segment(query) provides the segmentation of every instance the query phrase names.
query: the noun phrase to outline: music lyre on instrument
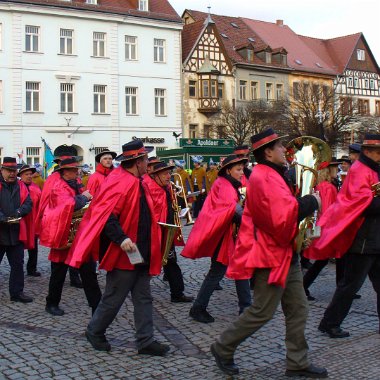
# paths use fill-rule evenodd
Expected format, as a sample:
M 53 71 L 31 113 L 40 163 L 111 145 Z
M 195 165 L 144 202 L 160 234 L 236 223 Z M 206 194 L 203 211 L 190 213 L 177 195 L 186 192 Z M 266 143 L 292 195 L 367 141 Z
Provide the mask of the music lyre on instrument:
M 287 159 L 291 166 L 294 167 L 296 179 L 297 195 L 301 197 L 305 195 L 312 194 L 314 187 L 317 182 L 318 173 L 317 168 L 323 161 L 331 162 L 332 155 L 330 147 L 323 140 L 310 136 L 301 136 L 290 141 L 287 146 Z M 316 228 L 316 222 L 317 212 L 313 215 L 305 218 L 299 225 L 299 232 L 296 240 L 297 244 L 296 249 L 298 254 L 301 250 L 306 236 L 309 240 L 320 236 L 320 228 Z

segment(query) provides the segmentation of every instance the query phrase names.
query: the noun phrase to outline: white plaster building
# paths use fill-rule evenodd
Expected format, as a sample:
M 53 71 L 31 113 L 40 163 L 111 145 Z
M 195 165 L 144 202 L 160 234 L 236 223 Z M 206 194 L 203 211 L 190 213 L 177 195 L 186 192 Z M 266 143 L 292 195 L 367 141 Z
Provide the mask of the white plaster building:
M 23 155 L 23 160 L 29 163 L 42 162 L 44 146 L 41 138 L 45 139 L 53 150 L 61 144 L 74 145 L 85 163 L 94 163 L 94 156 L 102 146 L 120 152 L 121 145 L 136 137 L 146 139 L 145 143 L 159 149 L 177 147 L 173 132 L 181 132 L 182 119 L 181 86 L 181 40 L 182 20 L 166 0 L 126 0 L 121 7 L 119 0 L 43 0 L 29 1 L 0 1 L 0 156 Z

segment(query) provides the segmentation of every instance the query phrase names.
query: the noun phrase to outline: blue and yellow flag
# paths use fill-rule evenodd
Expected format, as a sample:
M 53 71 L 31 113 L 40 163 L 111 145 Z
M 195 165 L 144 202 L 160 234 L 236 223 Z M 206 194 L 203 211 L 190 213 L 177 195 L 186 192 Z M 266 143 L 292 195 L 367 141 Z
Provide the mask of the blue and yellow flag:
M 55 163 L 54 162 L 54 156 L 51 149 L 45 140 L 41 137 L 41 139 L 44 145 L 44 159 L 43 166 L 44 170 L 43 173 L 44 173 L 43 177 L 46 179 L 48 175 L 52 173 L 54 168 Z

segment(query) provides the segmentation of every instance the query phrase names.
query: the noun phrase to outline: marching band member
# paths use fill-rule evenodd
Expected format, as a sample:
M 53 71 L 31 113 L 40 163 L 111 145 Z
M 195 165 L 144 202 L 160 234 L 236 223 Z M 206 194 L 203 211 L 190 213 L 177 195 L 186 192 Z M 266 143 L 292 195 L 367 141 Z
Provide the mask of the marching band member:
M 212 158 L 210 158 L 209 163 L 209 170 L 206 171 L 206 189 L 207 193 L 209 193 L 213 184 L 217 178 L 218 176 L 218 167 L 217 169 L 218 163 L 216 162 L 214 162 Z
M 357 160 L 359 159 L 361 151 L 361 144 L 357 143 L 353 143 L 349 145 L 349 158 L 352 164 Z
M 348 156 L 342 156 L 340 159 L 340 169 L 338 173 L 338 177 L 339 187 L 340 189 L 342 187 L 349 170 L 351 166 L 351 161 Z
M 332 338 L 343 338 L 349 336 L 349 332 L 342 329 L 341 325 L 350 310 L 355 295 L 360 289 L 368 275 L 377 296 L 377 307 L 378 315 L 380 319 L 380 241 L 379 237 L 380 219 L 380 199 L 372 186 L 380 182 L 380 134 L 366 134 L 361 149 L 360 157 L 351 168 L 336 201 L 324 214 L 320 220 L 322 235 L 310 248 L 310 257 L 314 259 L 325 259 L 333 257 L 339 258 L 343 256 L 345 260 L 345 268 L 343 278 L 338 284 L 332 299 L 326 310 L 318 328 L 322 332 L 326 333 Z
M 44 184 L 45 180 L 42 177 L 43 170 L 43 166 L 39 163 L 33 164 L 36 171 L 33 175 L 32 178 L 33 183 L 35 183 L 40 189 L 42 191 Z
M 88 325 L 85 333 L 88 340 L 96 351 L 111 351 L 111 346 L 105 336 L 106 330 L 115 318 L 127 296 L 131 292 L 134 309 L 134 317 L 136 332 L 136 341 L 139 354 L 148 354 L 158 356 L 164 356 L 169 350 L 169 346 L 159 343 L 154 339 L 153 324 L 153 309 L 150 285 L 151 276 L 161 274 L 162 258 L 159 241 L 160 231 L 155 216 L 152 199 L 146 185 L 142 180 L 142 176 L 146 173 L 149 152 L 144 146 L 141 140 L 137 139 L 123 145 L 123 153 L 115 159 L 121 161 L 121 165 L 106 178 L 97 196 L 90 206 L 83 219 L 72 247 L 72 256 L 70 264 L 74 267 L 78 267 L 87 260 L 103 229 L 112 242 L 100 263 L 98 267 L 107 271 L 105 291 L 99 304 Z
M 240 158 L 235 155 L 231 155 L 223 160 L 222 166 L 219 171 L 219 176 L 206 199 L 204 206 L 190 234 L 185 247 L 181 254 L 185 257 L 193 259 L 204 257 L 211 257 L 211 265 L 190 311 L 190 316 L 198 322 L 207 323 L 215 322 L 213 317 L 206 310 L 210 299 L 216 287 L 225 274 L 229 263 L 229 257 L 234 248 L 234 225 L 239 225 L 243 209 L 239 202 L 240 198 L 239 189 L 241 185 L 240 179 L 242 178 L 244 165 L 247 160 L 246 158 Z M 239 301 L 239 313 L 251 304 L 251 298 L 248 280 L 236 281 L 236 288 Z
M 80 167 L 75 157 L 71 157 L 62 160 L 59 165 L 57 172 L 59 177 L 52 183 L 47 199 L 47 204 L 44 210 L 41 222 L 40 240 L 40 244 L 51 248 L 48 259 L 51 261 L 51 272 L 45 310 L 49 313 L 55 316 L 61 316 L 65 313 L 59 306 L 61 298 L 63 286 L 68 268 L 68 266 L 65 262 L 68 254 L 67 242 L 72 220 L 73 212 L 84 207 L 89 200 L 93 197 L 88 191 L 81 192 L 80 185 L 77 180 L 78 172 Z M 90 306 L 94 312 L 100 298 L 100 291 L 93 266 L 84 264 L 80 269 L 84 290 Z
M 112 163 L 113 159 L 117 156 L 116 152 L 110 151 L 107 149 L 99 153 L 95 157 L 95 161 L 97 164 L 94 173 L 89 177 L 86 188 L 93 196 L 96 196 L 100 186 L 108 175 L 111 173 L 114 168 Z
M 170 190 L 171 182 L 171 171 L 176 166 L 170 166 L 163 162 L 159 162 L 152 165 L 149 177 L 148 175 L 144 176 L 144 181 L 147 185 L 153 200 L 153 203 L 157 221 L 169 224 L 175 224 L 172 194 Z M 164 272 L 170 287 L 171 297 L 171 301 L 176 303 L 191 302 L 194 298 L 184 295 L 184 284 L 182 272 L 177 262 L 177 258 L 175 248 L 173 243 L 168 259 L 167 263 L 163 268 Z M 164 248 L 161 243 L 162 248 Z
M 27 188 L 23 182 L 17 180 L 17 166 L 16 159 L 12 157 L 4 157 L 1 167 L 0 184 L 0 264 L 6 253 L 10 267 L 9 288 L 11 301 L 26 303 L 33 302 L 32 298 L 24 294 L 24 272 L 23 268 L 24 258 L 24 247 L 34 244 L 34 237 L 29 235 L 30 228 L 28 221 L 25 217 L 32 212 L 32 202 Z M 9 223 L 7 219 L 11 217 L 14 218 L 22 218 L 18 223 Z
M 308 346 L 304 335 L 308 310 L 308 304 L 303 288 L 298 254 L 293 253 L 293 244 L 297 233 L 299 221 L 319 208 L 319 195 L 307 195 L 298 199 L 293 195 L 289 182 L 285 175 L 287 162 L 285 155 L 286 149 L 282 144 L 281 139 L 271 128 L 251 137 L 253 153 L 258 164 L 253 169 L 249 181 L 245 208 L 234 253 L 226 275 L 233 278 L 250 278 L 253 272 L 255 280 L 253 303 L 227 328 L 211 346 L 211 351 L 219 368 L 224 372 L 231 375 L 240 372 L 233 359 L 235 351 L 241 343 L 271 320 L 280 303 L 285 314 L 286 330 L 286 376 L 327 377 L 326 369 L 316 367 L 310 364 L 307 357 Z
M 247 161 L 244 167 L 244 175 L 241 182 L 242 182 L 242 187 L 246 187 L 250 176 L 252 172 L 252 170 L 248 168 L 248 167 L 250 160 L 250 150 L 248 145 L 235 146 L 233 154 L 237 155 L 238 157 L 242 157 L 247 158 Z
M 23 183 L 27 186 L 33 205 L 31 216 L 30 230 L 29 232 L 34 240 L 34 246 L 29 248 L 28 249 L 28 254 L 29 256 L 27 264 L 27 275 L 30 276 L 37 277 L 41 276 L 41 272 L 37 271 L 38 249 L 38 238 L 35 232 L 35 218 L 36 220 L 41 195 L 41 191 L 38 185 L 33 182 L 33 175 L 36 171 L 36 168 L 25 164 L 19 170 L 18 175 Z
M 194 192 L 199 191 L 201 192 L 197 197 L 193 205 L 193 218 L 197 218 L 199 213 L 202 208 L 206 191 L 206 173 L 205 169 L 201 165 L 203 161 L 203 156 L 190 156 L 194 164 L 194 167 L 191 174 L 191 179 Z

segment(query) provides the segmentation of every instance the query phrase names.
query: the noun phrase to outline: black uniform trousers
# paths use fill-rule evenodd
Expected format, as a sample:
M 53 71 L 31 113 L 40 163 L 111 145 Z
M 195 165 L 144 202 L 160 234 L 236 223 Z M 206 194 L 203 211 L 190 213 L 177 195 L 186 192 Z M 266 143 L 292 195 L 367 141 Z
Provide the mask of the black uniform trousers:
M 24 247 L 23 243 L 18 243 L 20 244 L 8 246 L 0 245 L 0 264 L 5 254 L 6 254 L 10 267 L 9 288 L 9 292 L 11 297 L 16 297 L 23 291 L 24 285 L 24 273 L 23 269 L 24 261 Z
M 378 316 L 380 316 L 380 255 L 372 254 L 361 254 L 347 253 L 345 256 L 344 278 L 338 283 L 337 288 L 332 299 L 325 312 L 322 320 L 320 324 L 320 328 L 328 329 L 334 327 L 339 327 L 347 315 L 351 307 L 355 294 L 359 291 L 368 275 L 377 296 L 377 308 Z
M 39 238 L 35 237 L 35 246 L 33 249 L 29 249 L 28 252 L 28 259 L 26 267 L 27 271 L 27 274 L 34 274 L 37 270 L 38 247 L 38 239 Z
M 184 284 L 182 272 L 177 262 L 177 258 L 176 253 L 174 247 L 173 247 L 169 254 L 167 264 L 163 268 L 164 274 L 166 275 L 169 285 L 172 299 L 183 296 L 184 288 Z
M 89 305 L 94 312 L 101 298 L 101 293 L 97 279 L 95 262 L 91 261 L 83 264 L 79 269 L 79 272 L 81 277 L 85 294 Z M 46 302 L 47 306 L 58 306 L 61 300 L 62 291 L 66 275 L 69 268 L 68 264 L 51 262 L 51 274 L 49 284 L 49 290 L 48 295 L 46 298 Z

